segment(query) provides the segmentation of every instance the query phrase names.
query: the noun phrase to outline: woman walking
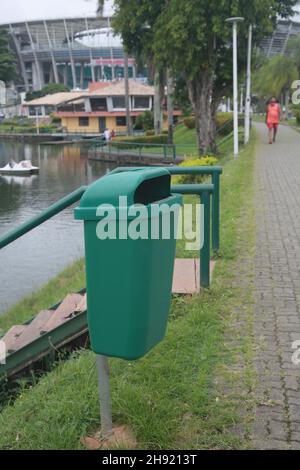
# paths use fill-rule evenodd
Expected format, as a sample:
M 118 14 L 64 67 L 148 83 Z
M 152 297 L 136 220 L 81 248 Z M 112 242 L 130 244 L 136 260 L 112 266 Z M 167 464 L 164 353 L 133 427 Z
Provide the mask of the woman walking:
M 281 109 L 277 99 L 273 96 L 269 101 L 267 106 L 266 117 L 266 123 L 269 130 L 269 144 L 271 144 L 275 143 L 277 135 L 279 123 L 280 123 L 281 115 Z

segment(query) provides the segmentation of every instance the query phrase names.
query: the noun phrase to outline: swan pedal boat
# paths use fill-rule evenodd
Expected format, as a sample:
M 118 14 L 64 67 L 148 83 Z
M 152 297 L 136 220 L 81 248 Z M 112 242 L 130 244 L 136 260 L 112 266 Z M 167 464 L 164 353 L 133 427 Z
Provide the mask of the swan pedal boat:
M 32 162 L 28 160 L 24 160 L 19 163 L 14 162 L 8 163 L 5 167 L 1 168 L 0 169 L 0 175 L 28 176 L 39 173 L 39 168 L 32 165 Z

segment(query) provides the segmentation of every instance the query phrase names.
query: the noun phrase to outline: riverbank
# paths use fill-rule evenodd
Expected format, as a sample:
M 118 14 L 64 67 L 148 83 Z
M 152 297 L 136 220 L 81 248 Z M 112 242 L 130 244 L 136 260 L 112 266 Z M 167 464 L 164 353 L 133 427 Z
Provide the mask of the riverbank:
M 141 449 L 237 449 L 249 447 L 249 424 L 253 418 L 253 399 L 251 394 L 255 379 L 252 368 L 253 260 L 254 232 L 253 177 L 255 141 L 242 151 L 239 160 L 225 159 L 222 181 L 222 242 L 221 257 L 216 267 L 212 289 L 191 298 L 178 297 L 173 299 L 167 338 L 144 359 L 134 363 L 111 360 L 111 381 L 114 422 L 128 425 L 132 430 Z M 87 350 L 75 354 L 71 360 L 62 363 L 30 390 L 24 391 L 14 404 L 6 407 L 0 415 L 0 424 L 6 431 L 0 435 L 0 449 L 81 449 L 81 436 L 92 434 L 99 425 L 99 410 L 95 355 Z M 82 282 L 82 271 L 72 267 L 59 288 L 74 290 L 77 282 Z M 52 303 L 49 297 L 45 303 L 42 295 L 31 301 L 37 308 L 47 308 Z M 22 317 L 31 304 L 23 304 L 22 308 L 15 307 L 14 323 Z M 51 295 L 56 295 L 57 279 L 51 287 Z

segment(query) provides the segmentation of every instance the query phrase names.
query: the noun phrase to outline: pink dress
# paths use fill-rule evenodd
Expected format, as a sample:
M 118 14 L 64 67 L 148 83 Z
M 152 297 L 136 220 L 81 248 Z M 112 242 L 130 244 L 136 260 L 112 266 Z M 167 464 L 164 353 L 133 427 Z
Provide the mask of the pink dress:
M 280 110 L 281 112 L 280 105 L 277 103 L 271 103 L 268 105 L 267 114 L 267 125 L 269 128 L 278 127 L 280 120 Z

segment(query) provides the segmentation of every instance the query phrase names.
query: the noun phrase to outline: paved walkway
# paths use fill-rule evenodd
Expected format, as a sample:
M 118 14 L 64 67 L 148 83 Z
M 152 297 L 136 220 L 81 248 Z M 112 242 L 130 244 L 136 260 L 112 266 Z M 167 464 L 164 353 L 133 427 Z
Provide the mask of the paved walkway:
M 290 128 L 281 126 L 278 141 L 275 145 L 268 145 L 266 125 L 256 124 L 259 138 L 256 172 L 257 243 L 255 266 L 255 335 L 257 343 L 256 365 L 259 376 L 257 416 L 253 431 L 253 447 L 260 449 L 300 449 L 300 365 L 294 365 L 292 359 L 293 354 L 292 343 L 300 339 L 300 134 Z

